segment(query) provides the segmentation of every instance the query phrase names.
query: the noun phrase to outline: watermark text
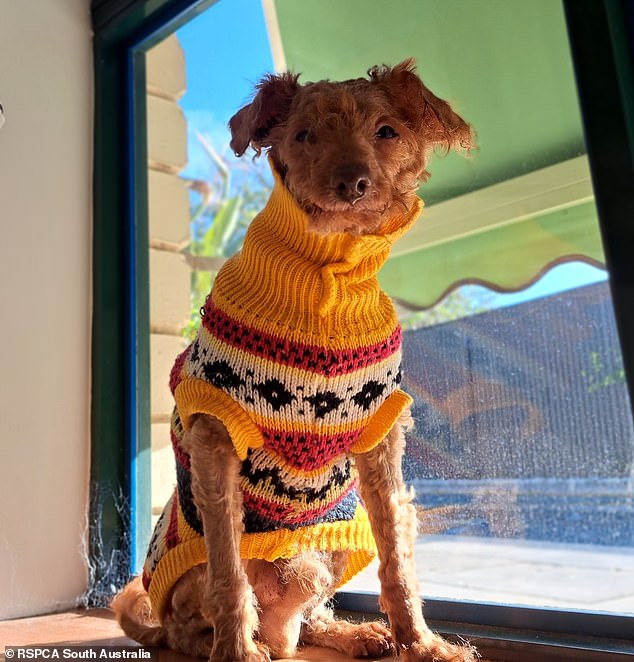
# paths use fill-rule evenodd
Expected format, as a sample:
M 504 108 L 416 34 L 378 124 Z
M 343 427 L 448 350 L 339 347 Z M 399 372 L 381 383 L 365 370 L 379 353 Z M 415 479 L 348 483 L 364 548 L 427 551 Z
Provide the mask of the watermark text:
M 19 660 L 27 660 L 31 662 L 43 660 L 142 660 L 150 662 L 158 662 L 158 649 L 129 646 L 6 646 L 4 653 L 4 657 L 7 662 L 11 662 Z

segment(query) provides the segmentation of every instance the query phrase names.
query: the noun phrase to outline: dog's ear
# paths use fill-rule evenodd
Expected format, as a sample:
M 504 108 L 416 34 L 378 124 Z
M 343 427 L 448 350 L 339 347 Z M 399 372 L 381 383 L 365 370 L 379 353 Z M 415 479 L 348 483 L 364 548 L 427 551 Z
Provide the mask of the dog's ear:
M 371 80 L 387 89 L 395 104 L 400 108 L 407 120 L 417 131 L 421 132 L 426 143 L 433 147 L 440 147 L 449 150 L 467 151 L 475 147 L 475 137 L 471 126 L 456 113 L 447 102 L 434 95 L 423 83 L 415 72 L 415 63 L 413 59 L 408 59 L 391 68 L 386 66 L 374 67 L 368 72 Z
M 288 115 L 294 95 L 299 88 L 298 75 L 288 72 L 278 75 L 268 75 L 256 86 L 256 94 L 252 102 L 241 109 L 229 120 L 229 126 L 232 136 L 230 145 L 236 156 L 242 156 L 250 144 L 258 156 L 263 148 L 270 146 L 267 141 L 267 137 L 271 129 L 276 125 L 285 120 Z

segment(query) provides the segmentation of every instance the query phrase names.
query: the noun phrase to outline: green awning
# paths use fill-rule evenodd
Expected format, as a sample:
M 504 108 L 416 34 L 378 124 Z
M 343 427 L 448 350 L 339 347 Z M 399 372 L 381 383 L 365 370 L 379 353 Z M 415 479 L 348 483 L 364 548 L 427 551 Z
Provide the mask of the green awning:
M 382 285 L 390 295 L 409 307 L 424 308 L 434 305 L 453 289 L 465 284 L 480 284 L 499 292 L 517 291 L 528 287 L 553 266 L 569 260 L 581 260 L 603 268 L 605 263 L 586 158 L 580 157 L 434 206 L 423 212 L 416 229 L 400 241 L 380 275 Z
M 301 80 L 342 79 L 362 75 L 372 64 L 397 62 L 411 55 L 417 59 L 421 76 L 436 94 L 449 100 L 476 129 L 479 148 L 468 160 L 453 154 L 432 158 L 431 179 L 420 189 L 427 206 L 416 228 L 399 242 L 380 276 L 387 293 L 411 307 L 429 307 L 462 283 L 480 283 L 498 291 L 515 291 L 528 286 L 555 264 L 574 259 L 605 266 L 587 163 L 581 120 L 562 4 L 551 0 L 536 0 L 526 3 L 497 0 L 470 2 L 463 0 L 399 0 L 389 3 L 379 0 L 263 0 L 275 65 L 302 73 Z

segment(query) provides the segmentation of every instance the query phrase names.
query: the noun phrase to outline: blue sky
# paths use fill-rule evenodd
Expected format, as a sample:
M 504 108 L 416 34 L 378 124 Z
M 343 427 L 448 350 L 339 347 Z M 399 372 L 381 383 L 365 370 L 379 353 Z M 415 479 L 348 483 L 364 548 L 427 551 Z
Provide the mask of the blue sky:
M 500 294 L 496 293 L 490 294 L 487 298 L 490 308 L 494 309 L 509 306 L 550 295 L 555 293 L 607 280 L 607 271 L 582 262 L 567 262 L 559 265 L 551 269 L 533 285 L 519 292 Z
M 230 137 L 226 125 L 231 116 L 250 99 L 254 86 L 263 75 L 273 71 L 273 64 L 262 7 L 261 0 L 233 0 L 226 2 L 221 0 L 176 32 L 186 55 L 187 79 L 187 90 L 180 103 L 188 119 L 189 131 L 189 163 L 182 176 L 203 178 L 209 166 L 209 160 L 204 154 L 195 135 L 195 130 L 209 135 L 217 151 L 227 150 Z

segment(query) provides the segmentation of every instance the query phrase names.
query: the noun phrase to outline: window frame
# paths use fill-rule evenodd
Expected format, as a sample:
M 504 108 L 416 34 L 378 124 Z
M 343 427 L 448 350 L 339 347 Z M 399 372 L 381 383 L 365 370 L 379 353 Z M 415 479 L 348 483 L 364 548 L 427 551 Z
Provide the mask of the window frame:
M 119 558 L 119 576 L 141 569 L 145 550 L 138 542 L 149 534 L 151 514 L 148 480 L 150 472 L 149 333 L 147 167 L 147 148 L 145 126 L 145 50 L 213 4 L 215 0 L 91 0 L 95 80 L 92 390 L 91 532 L 89 550 L 94 585 L 108 585 L 114 572 L 103 560 Z M 630 397 L 634 403 L 634 272 L 629 251 L 634 242 L 634 104 L 634 9 L 624 0 L 563 0 L 574 63 L 598 213 Z M 576 661 L 630 657 L 634 651 L 634 616 L 506 606 L 446 600 L 427 600 L 424 613 L 432 625 L 446 634 L 474 639 L 485 655 L 513 655 L 514 660 L 533 660 L 536 653 L 547 659 L 568 659 L 572 648 Z M 338 608 L 367 616 L 378 612 L 377 595 L 345 592 L 337 595 Z
M 91 13 L 94 36 L 94 88 L 95 92 L 93 199 L 93 285 L 90 522 L 89 557 L 93 571 L 92 584 L 106 588 L 126 572 L 139 573 L 146 553 L 139 540 L 147 540 L 151 532 L 150 469 L 149 280 L 148 240 L 145 51 L 217 0 L 91 0 Z M 94 600 L 101 602 L 98 588 Z

